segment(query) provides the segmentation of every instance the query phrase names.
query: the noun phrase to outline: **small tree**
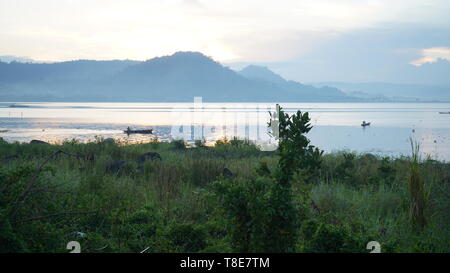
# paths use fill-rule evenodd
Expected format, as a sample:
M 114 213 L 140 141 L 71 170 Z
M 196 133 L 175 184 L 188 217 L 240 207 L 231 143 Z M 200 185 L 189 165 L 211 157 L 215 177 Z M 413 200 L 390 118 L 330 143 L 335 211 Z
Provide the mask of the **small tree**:
M 321 161 L 320 157 L 323 152 L 308 143 L 310 142 L 305 135 L 312 128 L 308 114 L 298 111 L 295 115 L 289 116 L 277 105 L 277 112 L 271 115 L 272 119 L 269 123 L 273 130 L 275 136 L 279 141 L 278 153 L 280 157 L 277 167 L 273 175 L 263 162 L 255 172 L 260 176 L 253 180 L 226 180 L 215 183 L 215 189 L 219 196 L 222 206 L 230 220 L 230 229 L 233 249 L 240 252 L 293 252 L 295 247 L 297 232 L 299 228 L 299 211 L 293 202 L 291 184 L 293 175 L 300 170 L 308 171 L 318 167 Z
M 293 175 L 301 170 L 312 171 L 320 167 L 322 151 L 310 144 L 310 140 L 305 136 L 312 128 L 308 112 L 302 113 L 299 109 L 294 115 L 290 116 L 283 111 L 281 107 L 277 104 L 277 112 L 272 114 L 269 126 L 273 128 L 273 123 L 278 124 L 278 133 L 274 135 L 279 141 L 278 153 L 280 157 L 278 165 L 278 180 L 282 185 L 289 186 Z
M 312 129 L 308 112 L 302 113 L 299 109 L 294 115 L 290 116 L 283 111 L 281 107 L 277 104 L 277 112 L 272 114 L 269 126 L 273 128 L 273 124 L 278 124 L 278 131 L 275 135 L 279 142 L 278 153 L 280 157 L 275 175 L 278 184 L 274 189 L 273 197 L 278 201 L 273 203 L 278 204 L 271 225 L 273 228 L 274 236 L 277 240 L 273 249 L 277 252 L 284 252 L 293 250 L 296 237 L 298 220 L 298 213 L 292 201 L 292 196 L 291 183 L 293 175 L 301 170 L 308 171 L 312 171 L 320 166 L 322 151 L 310 144 L 310 140 L 305 135 Z

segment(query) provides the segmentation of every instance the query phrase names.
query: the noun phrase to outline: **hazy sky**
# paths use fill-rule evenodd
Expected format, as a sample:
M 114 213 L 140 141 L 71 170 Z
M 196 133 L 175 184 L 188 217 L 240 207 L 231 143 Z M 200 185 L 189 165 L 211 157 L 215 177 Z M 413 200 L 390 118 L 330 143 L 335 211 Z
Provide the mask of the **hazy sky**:
M 318 81 L 391 81 L 404 75 L 400 82 L 409 82 L 407 71 L 419 70 L 443 60 L 450 61 L 450 0 L 274 0 L 126 0 L 0 0 L 0 55 L 15 55 L 41 61 L 55 61 L 79 59 L 128 59 L 143 60 L 180 51 L 200 51 L 236 69 L 248 63 L 257 63 L 265 65 L 288 78 L 305 82 Z

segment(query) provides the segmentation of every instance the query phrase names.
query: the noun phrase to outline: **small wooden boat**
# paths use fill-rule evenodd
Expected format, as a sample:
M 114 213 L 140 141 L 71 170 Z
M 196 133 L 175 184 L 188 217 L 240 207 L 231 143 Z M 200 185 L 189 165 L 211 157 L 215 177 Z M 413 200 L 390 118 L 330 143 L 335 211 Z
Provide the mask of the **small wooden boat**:
M 125 129 L 124 132 L 125 133 L 128 135 L 131 134 L 152 134 L 153 130 L 153 129 L 136 130 L 131 130 L 129 126 L 126 131 Z
M 439 112 L 439 114 L 450 114 L 450 111 L 446 111 L 448 112 Z
M 370 122 L 366 123 L 364 120 L 361 125 L 363 127 L 370 126 L 371 123 Z

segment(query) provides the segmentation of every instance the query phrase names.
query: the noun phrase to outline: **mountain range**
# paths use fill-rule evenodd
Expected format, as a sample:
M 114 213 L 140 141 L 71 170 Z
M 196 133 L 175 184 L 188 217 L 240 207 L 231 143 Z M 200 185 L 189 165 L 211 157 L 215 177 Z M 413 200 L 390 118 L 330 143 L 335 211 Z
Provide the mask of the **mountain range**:
M 414 84 L 396 83 L 374 82 L 355 83 L 341 82 L 322 82 L 320 83 L 312 83 L 310 84 L 317 87 L 328 86 L 333 86 L 352 96 L 375 101 L 450 101 L 450 85 L 426 84 Z
M 201 96 L 206 102 L 294 102 L 317 101 L 360 101 L 361 99 L 347 94 L 334 87 L 316 87 L 286 80 L 265 67 L 255 66 L 249 66 L 240 71 L 235 71 L 198 52 L 178 52 L 172 55 L 154 58 L 143 62 L 139 61 L 121 60 L 103 61 L 83 60 L 53 63 L 15 62 L 0 62 L 0 101 L 121 101 L 158 102 L 182 102 L 193 101 L 194 96 Z

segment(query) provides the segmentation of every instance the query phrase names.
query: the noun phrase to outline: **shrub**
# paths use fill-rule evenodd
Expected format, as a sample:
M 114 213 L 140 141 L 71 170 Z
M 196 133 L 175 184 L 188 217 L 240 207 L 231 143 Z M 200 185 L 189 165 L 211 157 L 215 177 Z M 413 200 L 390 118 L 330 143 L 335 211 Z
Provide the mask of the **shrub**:
M 25 248 L 23 243 L 13 231 L 11 226 L 7 218 L 0 213 L 0 253 L 14 253 L 23 252 Z
M 232 241 L 231 244 L 233 249 L 238 252 L 257 252 L 270 251 L 272 246 L 269 242 L 271 237 L 271 216 L 279 210 L 278 204 L 273 204 L 271 187 L 274 187 L 274 182 L 266 178 L 257 178 L 254 180 L 226 180 L 217 182 L 213 184 L 213 188 L 218 197 L 219 202 L 225 210 L 229 226 Z
M 270 127 L 279 126 L 279 134 L 273 134 L 279 141 L 278 153 L 280 157 L 277 168 L 274 173 L 273 178 L 266 163 L 261 162 L 256 171 L 261 177 L 249 180 L 227 180 L 215 183 L 215 191 L 224 207 L 231 224 L 232 247 L 238 252 L 294 252 L 295 242 L 300 215 L 298 209 L 293 203 L 291 184 L 293 176 L 301 171 L 314 171 L 320 166 L 322 151 L 309 144 L 309 139 L 304 135 L 312 129 L 308 113 L 299 112 L 292 116 L 288 116 L 277 104 L 277 112 L 271 115 Z M 226 140 L 216 143 L 219 147 L 227 144 Z
M 335 171 L 336 173 L 336 177 L 346 183 L 353 184 L 357 183 L 356 182 L 355 175 L 355 161 L 356 155 L 353 153 L 345 153 L 347 152 L 343 153 L 343 161 L 337 166 Z
M 167 237 L 174 246 L 181 252 L 197 252 L 203 249 L 207 246 L 206 239 L 206 233 L 203 227 L 199 226 L 189 223 L 183 223 L 181 224 L 177 223 L 173 223 L 169 228 L 167 233 Z
M 280 157 L 275 175 L 277 182 L 278 182 L 274 188 L 273 197 L 278 209 L 271 220 L 271 225 L 274 241 L 273 250 L 277 252 L 289 252 L 293 251 L 296 238 L 296 226 L 299 221 L 299 214 L 292 201 L 292 192 L 291 185 L 294 174 L 301 172 L 313 172 L 319 168 L 322 161 L 321 157 L 324 152 L 310 144 L 310 140 L 305 136 L 312 128 L 310 121 L 309 114 L 298 111 L 294 115 L 290 116 L 286 113 L 277 105 L 277 113 L 271 114 L 271 120 L 268 125 L 272 127 L 278 123 L 279 133 L 274 135 L 279 139 L 278 155 Z
M 389 157 L 384 157 L 381 161 L 381 163 L 379 167 L 378 166 L 378 171 L 379 171 L 382 177 L 386 182 L 391 183 L 392 183 L 395 177 L 396 171 L 396 169 L 391 165 L 393 165 Z
M 363 239 L 363 238 L 360 234 L 351 232 L 349 228 L 341 226 L 327 224 L 316 220 L 309 220 L 302 224 L 302 233 L 305 244 L 302 250 L 306 252 L 319 253 L 361 252 L 365 252 L 365 245 L 368 241 Z
M 186 149 L 186 145 L 185 141 L 181 139 L 176 139 L 178 140 L 172 140 L 170 143 L 172 147 L 176 150 L 182 150 Z
M 259 161 L 258 166 L 256 170 L 256 172 L 259 176 L 268 177 L 271 175 L 271 172 L 268 166 L 267 161 Z

